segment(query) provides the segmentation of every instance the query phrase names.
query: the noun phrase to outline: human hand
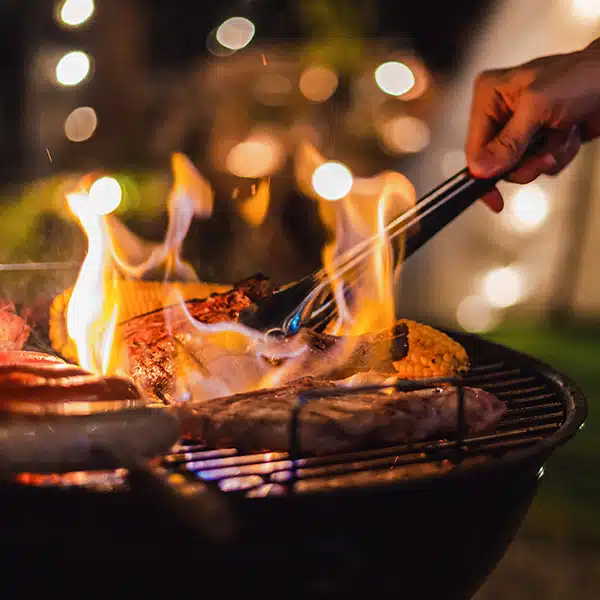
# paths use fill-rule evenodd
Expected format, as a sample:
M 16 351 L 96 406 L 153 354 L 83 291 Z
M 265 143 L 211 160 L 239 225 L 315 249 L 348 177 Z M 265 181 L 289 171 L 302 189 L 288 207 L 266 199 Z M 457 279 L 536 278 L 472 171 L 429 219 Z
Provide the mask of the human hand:
M 600 39 L 584 49 L 568 54 L 543 57 L 513 68 L 485 71 L 477 77 L 474 89 L 467 144 L 467 162 L 469 169 L 474 176 L 487 179 L 507 173 L 506 180 L 522 184 L 529 183 L 542 174 L 555 175 L 565 168 L 577 154 L 582 143 L 600 135 Z M 536 133 L 545 129 L 545 141 L 541 148 L 511 171 L 519 163 Z M 503 209 L 503 201 L 499 191 L 495 189 L 483 198 L 496 213 Z

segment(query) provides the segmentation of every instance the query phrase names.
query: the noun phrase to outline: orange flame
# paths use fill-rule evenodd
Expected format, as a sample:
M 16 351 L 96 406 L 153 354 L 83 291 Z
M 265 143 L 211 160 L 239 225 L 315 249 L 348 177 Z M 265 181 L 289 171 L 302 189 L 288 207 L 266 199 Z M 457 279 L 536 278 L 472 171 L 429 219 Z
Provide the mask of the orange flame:
M 112 248 L 103 216 L 116 209 L 121 199 L 121 191 L 115 179 L 100 178 L 86 191 L 80 191 L 66 195 L 69 207 L 78 220 L 87 237 L 88 249 L 72 292 L 67 311 L 67 331 L 77 350 L 79 365 L 95 373 L 106 374 L 111 370 L 111 352 L 118 315 L 118 294 L 116 288 L 116 272 L 112 263 Z M 113 181 L 116 185 L 101 185 Z
M 118 296 L 116 282 L 118 277 L 140 278 L 160 267 L 164 277 L 164 319 L 177 349 L 175 358 L 178 375 L 172 399 L 181 402 L 191 398 L 202 400 L 284 383 L 294 374 L 297 361 L 303 360 L 307 348 L 302 335 L 286 340 L 273 339 L 233 321 L 208 325 L 198 322 L 189 313 L 181 290 L 175 281 L 197 281 L 192 266 L 181 259 L 182 246 L 194 216 L 206 218 L 213 213 L 213 190 L 184 155 L 175 154 L 172 163 L 175 179 L 168 201 L 169 225 L 162 244 L 150 244 L 139 238 L 107 210 L 89 201 L 90 192 L 79 192 L 68 195 L 69 205 L 88 237 L 88 249 L 68 309 L 68 331 L 78 348 L 80 364 L 97 372 L 106 372 L 114 361 L 112 348 L 118 316 Z M 323 252 L 324 271 L 334 290 L 338 306 L 338 318 L 330 331 L 345 334 L 347 342 L 335 350 L 341 364 L 353 350 L 357 335 L 390 327 L 395 320 L 393 248 L 384 228 L 391 219 L 414 205 L 416 198 L 412 184 L 400 173 L 384 172 L 370 178 L 357 178 L 337 162 L 335 169 L 345 177 L 344 185 L 350 190 L 332 201 L 321 198 L 313 186 L 314 171 L 326 162 L 316 149 L 306 144 L 301 147 L 296 162 L 297 187 L 317 202 L 323 223 L 331 237 Z M 251 206 L 245 205 L 248 221 L 256 226 L 263 221 L 268 206 L 269 180 L 264 179 Z M 369 239 L 368 252 L 357 255 L 353 248 Z M 283 366 L 273 367 L 264 357 L 283 362 Z
M 197 276 L 191 265 L 181 259 L 182 245 L 194 217 L 207 218 L 212 215 L 214 200 L 213 190 L 208 181 L 204 179 L 185 155 L 176 152 L 172 157 L 172 169 L 174 176 L 174 182 L 167 201 L 168 221 L 168 228 L 163 242 L 159 244 L 150 244 L 141 239 L 126 227 L 120 220 L 111 217 L 107 220 L 114 251 L 114 259 L 124 274 L 135 279 L 140 279 L 153 271 L 163 269 L 163 278 L 184 281 L 197 281 Z
M 396 316 L 395 295 L 397 272 L 394 268 L 394 247 L 386 232 L 387 223 L 416 204 L 416 192 L 408 179 L 399 173 L 386 171 L 369 178 L 354 177 L 350 191 L 338 201 L 324 200 L 313 186 L 312 175 L 326 161 L 312 145 L 304 144 L 299 147 L 296 159 L 296 175 L 299 187 L 317 202 L 322 221 L 331 238 L 324 248 L 322 258 L 327 277 L 333 288 L 338 308 L 338 318 L 329 331 L 353 336 L 384 329 L 392 325 Z M 368 251 L 357 255 L 354 248 L 372 238 L 376 241 L 368 245 Z M 348 306 L 347 295 L 352 297 L 352 306 Z

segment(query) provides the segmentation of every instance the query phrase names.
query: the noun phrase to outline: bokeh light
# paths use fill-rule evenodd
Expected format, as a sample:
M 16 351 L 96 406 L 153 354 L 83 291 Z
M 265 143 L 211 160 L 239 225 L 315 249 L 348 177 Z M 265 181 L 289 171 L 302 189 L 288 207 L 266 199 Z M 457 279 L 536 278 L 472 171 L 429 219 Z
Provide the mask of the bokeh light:
M 522 187 L 507 201 L 507 205 L 505 211 L 505 216 L 511 228 L 521 233 L 531 232 L 537 229 L 547 220 L 550 210 L 550 205 L 547 193 L 538 184 L 531 184 L 527 186 Z
M 219 57 L 225 57 L 230 56 L 237 51 L 231 49 L 224 46 L 218 41 L 217 37 L 217 33 L 218 29 L 214 28 L 208 35 L 206 41 L 206 47 L 209 52 L 213 55 Z
M 90 69 L 90 59 L 83 51 L 73 51 L 64 55 L 57 64 L 56 69 L 56 79 L 61 85 L 68 86 L 76 85 L 83 81 L 88 76 Z
M 466 153 L 460 149 L 452 149 L 454 150 L 449 150 L 444 153 L 441 160 L 441 165 L 442 173 L 445 178 L 449 178 L 453 176 L 458 172 L 465 168 L 466 164 Z
M 492 306 L 481 296 L 473 295 L 465 298 L 459 303 L 456 313 L 456 318 L 459 325 L 468 332 L 477 333 L 483 333 L 491 331 L 501 323 L 502 319 L 502 313 L 496 308 Z
M 334 93 L 338 86 L 338 77 L 335 72 L 326 67 L 316 66 L 312 66 L 304 70 L 299 79 L 299 87 L 301 92 L 308 100 L 319 103 L 327 101 Z
M 254 36 L 255 32 L 255 26 L 251 21 L 243 17 L 233 17 L 228 19 L 218 27 L 216 34 L 216 39 L 221 45 L 232 50 L 239 50 L 248 45 Z
M 338 200 L 346 196 L 352 188 L 353 182 L 353 177 L 351 172 L 346 166 L 338 162 L 332 161 L 320 165 L 314 172 L 312 178 L 312 185 L 317 194 L 324 199 L 333 201 Z
M 112 213 L 119 205 L 122 197 L 122 190 L 118 181 L 112 177 L 105 176 L 96 180 L 90 187 L 88 194 L 88 199 L 94 206 L 94 213 L 99 215 Z
M 84 24 L 94 13 L 94 4 L 93 0 L 65 0 L 61 7 L 59 15 L 60 20 L 63 24 L 74 27 Z
M 486 274 L 483 280 L 482 287 L 483 295 L 490 305 L 497 308 L 506 308 L 517 303 L 522 299 L 525 289 L 525 279 L 524 275 L 520 269 L 514 266 L 509 266 L 501 268 L 493 269 Z
M 238 177 L 253 178 L 263 177 L 274 173 L 282 166 L 285 156 L 284 146 L 275 136 L 267 134 L 257 134 L 235 145 L 229 152 L 226 159 L 226 167 L 230 173 Z
M 293 90 L 293 85 L 291 80 L 284 75 L 276 73 L 269 73 L 257 78 L 254 91 L 257 100 L 266 106 L 281 106 L 287 103 Z
M 67 139 L 74 142 L 81 142 L 90 138 L 93 134 L 97 126 L 97 116 L 94 110 L 90 107 L 78 107 L 69 114 L 65 121 L 64 128 Z
M 377 68 L 375 72 L 375 80 L 380 89 L 386 93 L 393 96 L 400 96 L 410 91 L 415 84 L 415 76 L 411 69 L 403 63 L 392 61 L 384 63 Z
M 384 144 L 388 150 L 397 153 L 416 153 L 421 151 L 429 145 L 431 138 L 431 133 L 429 127 L 425 122 L 418 118 L 406 115 L 395 117 L 384 123 L 381 129 L 381 137 Z
M 587 24 L 593 24 L 600 20 L 600 0 L 571 0 L 571 8 L 574 19 Z

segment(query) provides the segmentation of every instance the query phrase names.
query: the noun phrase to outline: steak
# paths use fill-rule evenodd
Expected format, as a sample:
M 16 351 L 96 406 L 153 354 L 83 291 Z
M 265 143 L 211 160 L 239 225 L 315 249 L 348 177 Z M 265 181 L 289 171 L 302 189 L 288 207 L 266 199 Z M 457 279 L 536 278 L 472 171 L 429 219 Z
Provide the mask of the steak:
M 189 330 L 189 320 L 183 311 L 169 311 L 168 315 L 166 309 L 159 309 L 124 321 L 120 326 L 120 336 L 127 349 L 130 375 L 135 381 L 151 398 L 170 403 L 172 390 L 175 380 L 175 358 L 180 348 L 176 333 Z M 274 291 L 274 287 L 268 279 L 260 274 L 237 283 L 229 292 L 215 293 L 204 299 L 191 299 L 185 302 L 186 310 L 192 318 L 202 323 L 214 323 L 237 320 L 241 310 L 268 296 Z
M 302 453 L 323 454 L 354 449 L 372 444 L 408 443 L 442 435 L 455 430 L 457 418 L 457 393 L 454 387 L 447 387 L 407 392 L 357 392 L 351 395 L 312 398 L 300 412 L 299 443 Z M 188 434 L 200 438 L 211 447 L 234 447 L 247 451 L 276 450 L 289 451 L 291 415 L 301 393 L 310 390 L 334 388 L 345 383 L 305 376 L 278 388 L 262 390 L 199 402 L 190 402 L 181 409 L 183 430 Z M 465 388 L 465 426 L 470 433 L 480 431 L 497 422 L 506 410 L 505 404 L 490 393 L 476 388 Z
M 11 303 L 4 303 L 0 302 L 0 351 L 13 351 L 22 349 L 30 334 L 30 328 L 26 321 L 15 313 L 15 306 Z

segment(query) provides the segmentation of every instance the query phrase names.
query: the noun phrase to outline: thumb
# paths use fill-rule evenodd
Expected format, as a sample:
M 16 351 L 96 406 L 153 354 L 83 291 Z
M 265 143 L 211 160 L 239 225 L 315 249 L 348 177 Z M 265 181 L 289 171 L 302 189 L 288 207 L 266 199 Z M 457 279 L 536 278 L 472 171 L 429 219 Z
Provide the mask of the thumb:
M 475 176 L 482 178 L 489 178 L 501 175 L 512 169 L 519 161 L 527 150 L 528 146 L 539 127 L 539 122 L 531 112 L 523 105 L 517 107 L 511 118 L 495 137 L 484 146 L 472 161 L 472 171 Z

